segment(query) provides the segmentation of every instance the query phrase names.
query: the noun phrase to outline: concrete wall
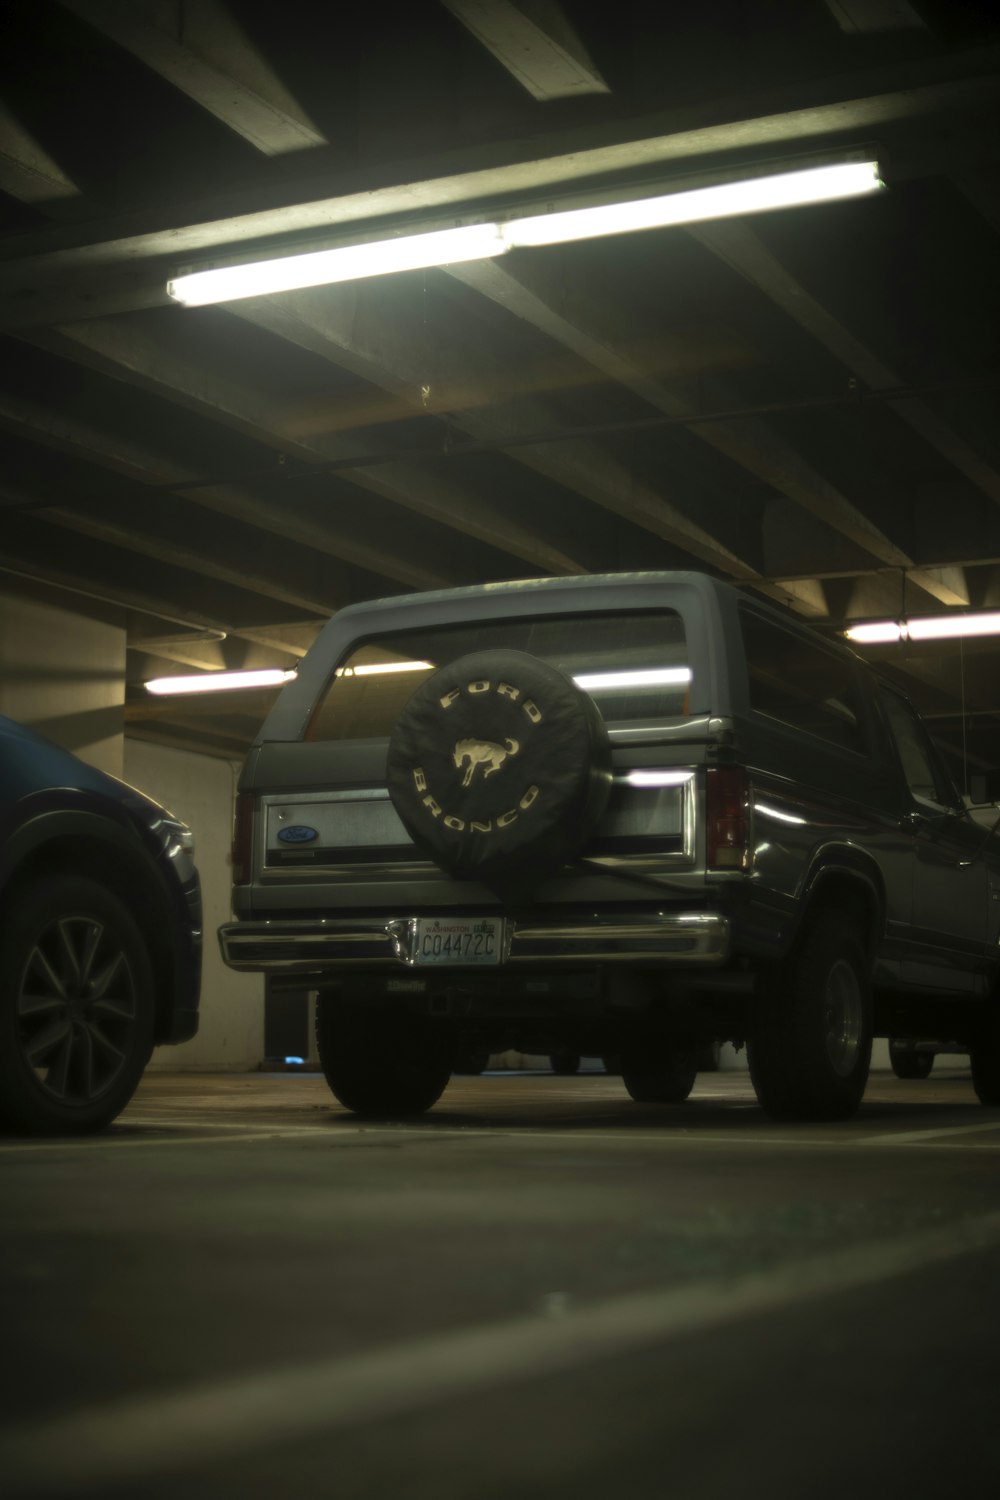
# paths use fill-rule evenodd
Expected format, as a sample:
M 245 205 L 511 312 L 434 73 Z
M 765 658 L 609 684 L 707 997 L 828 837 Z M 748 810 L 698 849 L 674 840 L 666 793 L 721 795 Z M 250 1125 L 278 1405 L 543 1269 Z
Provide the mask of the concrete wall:
M 205 909 L 205 951 L 199 1035 L 186 1044 L 156 1050 L 150 1068 L 163 1071 L 239 1071 L 258 1068 L 263 1056 L 263 978 L 258 975 L 240 975 L 224 966 L 219 953 L 216 930 L 230 915 L 230 854 L 235 783 L 239 767 L 227 761 L 127 738 L 124 742 L 124 779 L 155 799 L 189 824 L 196 838 L 196 859 L 201 876 Z
M 122 775 L 126 633 L 118 610 L 101 606 L 92 613 L 73 597 L 0 577 L 0 712 L 32 728 L 102 770 L 118 776 Z

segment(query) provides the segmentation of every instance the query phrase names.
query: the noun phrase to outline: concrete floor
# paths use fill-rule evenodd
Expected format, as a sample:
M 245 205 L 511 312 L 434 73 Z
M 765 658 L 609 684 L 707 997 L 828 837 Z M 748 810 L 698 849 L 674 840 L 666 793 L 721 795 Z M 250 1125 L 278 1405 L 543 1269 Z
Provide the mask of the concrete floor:
M 499 1500 L 520 1496 L 727 1500 L 740 1492 L 783 1499 L 947 1495 L 959 1485 L 994 1494 L 1000 1484 L 1000 1202 L 1000 1113 L 977 1105 L 966 1073 L 942 1059 L 926 1083 L 874 1074 L 862 1112 L 847 1125 L 779 1127 L 760 1114 L 744 1073 L 703 1074 L 685 1106 L 636 1107 L 608 1076 L 495 1075 L 455 1079 L 436 1109 L 417 1123 L 365 1126 L 336 1106 L 319 1075 L 149 1075 L 129 1109 L 104 1136 L 80 1142 L 2 1140 L 0 1489 L 5 1496 L 141 1496 L 143 1500 L 334 1496 L 339 1500 Z

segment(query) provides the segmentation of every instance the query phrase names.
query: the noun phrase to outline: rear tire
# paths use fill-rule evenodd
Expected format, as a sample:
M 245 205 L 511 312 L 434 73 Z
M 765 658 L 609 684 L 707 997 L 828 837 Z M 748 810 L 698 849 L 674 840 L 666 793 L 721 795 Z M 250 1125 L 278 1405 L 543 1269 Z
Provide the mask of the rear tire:
M 768 1011 L 760 1017 L 747 1040 L 749 1071 L 760 1106 L 774 1119 L 823 1121 L 849 1118 L 859 1107 L 867 1084 L 872 1044 L 872 1009 L 867 959 L 856 926 L 833 911 L 823 911 L 811 920 L 778 978 Z
M 970 1058 L 973 1087 L 981 1104 L 991 1107 L 1000 1107 L 1000 1016 L 993 1015 L 981 1028 L 970 1048 Z
M 664 1046 L 653 1043 L 648 1047 L 637 1046 L 624 1050 L 621 1056 L 621 1074 L 627 1092 L 635 1102 L 674 1104 L 685 1101 L 693 1088 L 698 1069 L 697 1049 L 691 1046 Z
M 316 1040 L 322 1071 L 333 1094 L 344 1107 L 363 1116 L 398 1116 L 424 1113 L 438 1101 L 451 1076 L 456 1058 L 453 1040 L 421 1016 L 400 1008 L 351 1004 L 337 995 L 320 994 L 316 1010 Z
M 550 1056 L 550 1065 L 554 1073 L 564 1076 L 570 1076 L 578 1073 L 581 1062 L 581 1055 L 569 1049 L 564 1048 L 555 1050 Z
M 902 1046 L 893 1038 L 888 1043 L 890 1064 L 895 1076 L 903 1080 L 922 1080 L 927 1078 L 933 1069 L 934 1061 L 933 1053 L 916 1053 Z

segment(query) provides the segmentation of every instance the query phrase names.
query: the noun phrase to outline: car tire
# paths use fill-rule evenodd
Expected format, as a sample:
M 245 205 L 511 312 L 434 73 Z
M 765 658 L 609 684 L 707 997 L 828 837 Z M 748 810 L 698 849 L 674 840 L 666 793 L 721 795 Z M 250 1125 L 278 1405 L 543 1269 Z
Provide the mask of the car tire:
M 550 1065 L 554 1073 L 564 1076 L 570 1076 L 578 1073 L 581 1063 L 581 1058 L 580 1054 L 569 1049 L 558 1049 L 550 1054 Z
M 848 1118 L 858 1110 L 867 1084 L 872 1044 L 872 1008 L 868 970 L 864 949 L 855 925 L 831 910 L 812 917 L 766 999 L 766 1009 L 748 1034 L 747 1047 L 750 1076 L 760 1105 L 771 1118 L 823 1121 Z
M 1000 1107 L 1000 1016 L 992 1015 L 981 1026 L 970 1047 L 970 1059 L 973 1087 L 981 1104 L 992 1107 Z
M 621 1075 L 625 1088 L 632 1100 L 638 1103 L 675 1104 L 685 1101 L 690 1094 L 696 1079 L 698 1068 L 697 1048 L 690 1046 L 665 1046 L 655 1043 L 645 1047 L 638 1045 L 626 1048 L 621 1055 Z
M 29 887 L 7 907 L 0 922 L 0 1122 L 23 1134 L 88 1133 L 107 1126 L 130 1101 L 152 1053 L 155 1011 L 153 973 L 144 940 L 126 905 L 108 889 L 80 876 L 52 876 Z
M 331 1092 L 346 1109 L 363 1116 L 394 1117 L 424 1113 L 436 1103 L 450 1080 L 456 1062 L 454 1039 L 423 1017 L 402 1008 L 370 1007 L 354 1004 L 338 995 L 320 993 L 316 1009 L 316 1042 L 321 1068 Z
M 903 1080 L 922 1080 L 928 1078 L 934 1066 L 934 1053 L 916 1053 L 899 1044 L 895 1039 L 890 1039 L 888 1046 L 890 1065 L 896 1077 Z
M 722 1045 L 721 1040 L 715 1039 L 699 1046 L 697 1050 L 697 1066 L 699 1072 L 712 1072 L 719 1071 Z
M 459 1050 L 454 1066 L 453 1073 L 466 1076 L 479 1076 L 488 1068 L 491 1054 L 488 1050 L 472 1047 L 467 1047 Z
M 503 900 L 520 900 L 579 852 L 594 831 L 607 803 L 611 785 L 611 751 L 606 726 L 593 700 L 562 672 L 525 652 L 497 650 L 469 654 L 437 670 L 418 687 L 400 714 L 389 741 L 386 785 L 395 811 L 418 847 L 454 878 L 481 882 Z

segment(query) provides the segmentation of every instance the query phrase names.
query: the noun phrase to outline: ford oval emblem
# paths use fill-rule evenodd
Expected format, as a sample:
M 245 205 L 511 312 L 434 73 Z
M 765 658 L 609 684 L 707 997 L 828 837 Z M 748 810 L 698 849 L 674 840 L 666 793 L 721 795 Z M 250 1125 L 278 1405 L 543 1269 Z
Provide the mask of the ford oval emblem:
M 292 825 L 278 829 L 277 838 L 283 842 L 299 844 L 311 842 L 318 837 L 318 831 L 306 825 Z

